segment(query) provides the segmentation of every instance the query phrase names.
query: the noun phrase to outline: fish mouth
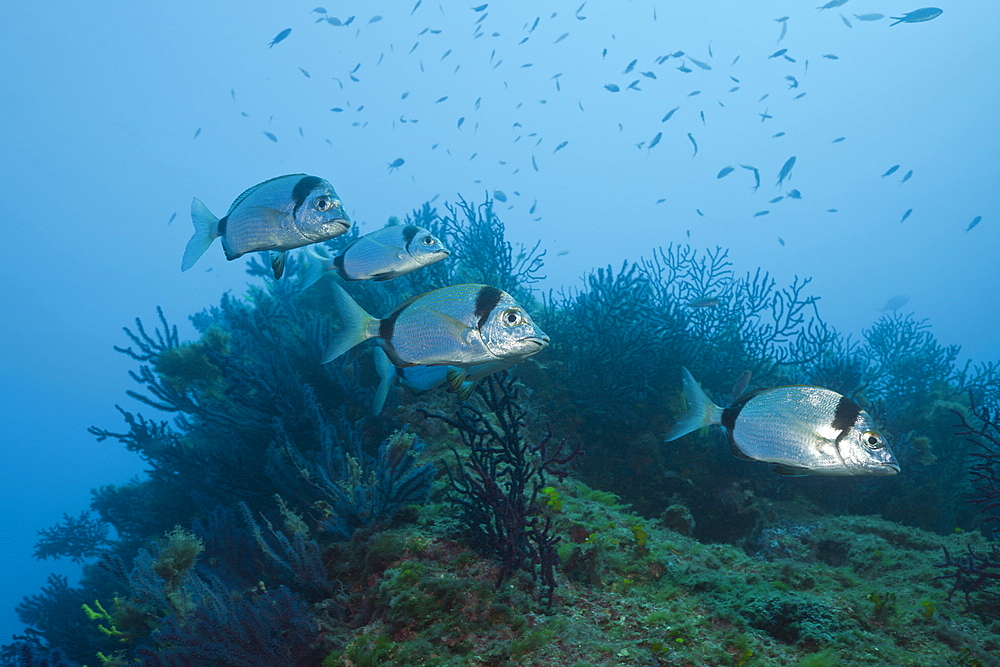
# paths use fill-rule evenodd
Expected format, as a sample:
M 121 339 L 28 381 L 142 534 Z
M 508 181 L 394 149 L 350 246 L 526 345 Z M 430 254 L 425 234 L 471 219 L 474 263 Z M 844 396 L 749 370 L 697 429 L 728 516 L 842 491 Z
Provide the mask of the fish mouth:
M 339 227 L 342 227 L 345 232 L 351 227 L 351 223 L 348 219 L 344 218 L 337 218 L 328 221 L 327 224 L 330 225 L 335 225 Z
M 546 346 L 549 342 L 549 337 L 546 335 L 539 337 L 530 337 L 522 339 L 521 343 L 527 346 L 531 346 L 535 347 L 540 350 Z
M 895 475 L 900 472 L 900 466 L 894 462 L 889 462 L 885 463 L 882 463 L 879 468 L 876 468 L 876 474 L 886 476 Z

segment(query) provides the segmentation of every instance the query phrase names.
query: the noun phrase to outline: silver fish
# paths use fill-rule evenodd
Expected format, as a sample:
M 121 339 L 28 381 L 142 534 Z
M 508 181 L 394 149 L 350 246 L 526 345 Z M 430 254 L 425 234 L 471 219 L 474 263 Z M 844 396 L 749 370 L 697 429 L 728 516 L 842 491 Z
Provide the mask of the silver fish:
M 198 198 L 193 199 L 191 208 L 192 220 L 195 230 L 185 249 L 181 268 L 183 272 L 191 268 L 217 237 L 221 237 L 227 260 L 233 260 L 251 251 L 276 251 L 271 261 L 275 277 L 280 278 L 283 272 L 285 251 L 330 239 L 347 232 L 351 223 L 335 190 L 329 182 L 318 177 L 301 174 L 293 174 L 274 178 L 249 188 L 234 201 L 226 215 L 218 220 Z
M 329 272 L 334 270 L 343 280 L 353 281 L 368 280 L 383 281 L 395 278 L 441 260 L 451 253 L 441 242 L 427 230 L 417 225 L 389 225 L 351 241 L 335 258 L 323 256 L 316 252 L 307 253 L 307 266 L 302 288 L 312 285 Z
M 458 284 L 431 291 L 412 298 L 401 304 L 386 318 L 378 319 L 368 314 L 338 284 L 331 284 L 341 321 L 341 328 L 325 353 L 322 363 L 327 363 L 369 338 L 375 338 L 395 366 L 448 365 L 462 368 L 508 360 L 519 361 L 538 352 L 548 344 L 549 338 L 509 294 L 495 287 L 478 284 Z M 465 378 L 455 377 L 452 382 L 460 384 Z
M 688 411 L 665 438 L 669 442 L 708 425 L 717 424 L 725 428 L 732 453 L 740 459 L 769 462 L 779 474 L 794 475 L 879 476 L 893 475 L 899 472 L 899 465 L 885 440 L 874 427 L 871 417 L 854 401 L 828 389 L 812 386 L 785 386 L 759 390 L 744 395 L 727 408 L 721 408 L 712 402 L 687 369 L 682 369 L 684 394 L 689 406 Z

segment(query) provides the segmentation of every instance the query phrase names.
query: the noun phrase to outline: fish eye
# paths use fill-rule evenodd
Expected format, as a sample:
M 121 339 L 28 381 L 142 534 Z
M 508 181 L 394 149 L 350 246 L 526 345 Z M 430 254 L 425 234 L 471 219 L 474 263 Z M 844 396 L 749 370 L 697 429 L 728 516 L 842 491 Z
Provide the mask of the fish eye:
M 321 212 L 324 212 L 332 208 L 333 204 L 329 198 L 325 196 L 319 196 L 314 205 L 315 209 Z
M 432 235 L 428 235 L 423 238 L 422 243 L 427 246 L 435 245 L 437 241 Z
M 523 323 L 524 319 L 523 314 L 518 309 L 509 309 L 503 313 L 501 317 L 504 324 L 512 327 Z
M 870 449 L 875 450 L 880 449 L 884 447 L 884 442 L 880 435 L 873 431 L 867 431 L 862 436 L 862 443 Z

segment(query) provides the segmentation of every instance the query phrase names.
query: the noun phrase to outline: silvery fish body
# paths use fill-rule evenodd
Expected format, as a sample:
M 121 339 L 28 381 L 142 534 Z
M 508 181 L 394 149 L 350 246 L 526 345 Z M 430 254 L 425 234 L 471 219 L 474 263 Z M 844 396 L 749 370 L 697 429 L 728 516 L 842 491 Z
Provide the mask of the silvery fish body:
M 329 271 L 335 271 L 341 278 L 351 281 L 370 280 L 383 281 L 395 278 L 448 257 L 449 252 L 440 241 L 426 229 L 413 225 L 391 225 L 362 236 L 351 242 L 333 260 L 315 253 L 310 257 L 303 288 L 313 284 Z
M 342 325 L 339 335 L 331 342 L 323 361 L 327 363 L 368 338 L 375 338 L 395 366 L 448 365 L 462 368 L 508 360 L 514 363 L 536 353 L 548 344 L 549 337 L 536 326 L 529 316 L 509 294 L 494 287 L 477 284 L 460 284 L 434 290 L 410 299 L 399 306 L 387 318 L 376 319 L 364 311 L 339 285 L 332 284 Z
M 854 401 L 834 391 L 814 386 L 784 386 L 750 392 L 735 401 L 730 407 L 722 408 L 714 404 L 701 389 L 687 369 L 683 369 L 683 389 L 690 408 L 665 439 L 670 441 L 710 424 L 718 424 L 725 428 L 732 453 L 739 458 L 772 463 L 776 472 L 789 475 L 861 475 L 882 476 L 898 474 L 899 466 L 888 445 L 876 429 L 871 417 Z
M 284 251 L 333 238 L 347 231 L 351 223 L 332 185 L 322 178 L 301 174 L 292 174 L 271 179 L 248 189 L 234 201 L 226 215 L 218 220 L 197 197 L 192 201 L 192 220 L 196 230 L 185 250 L 181 270 L 189 269 L 218 236 L 222 238 L 222 245 L 228 260 L 233 260 L 249 252 L 262 251 L 274 251 L 280 254 L 271 261 L 277 278 L 281 276 L 284 260 Z

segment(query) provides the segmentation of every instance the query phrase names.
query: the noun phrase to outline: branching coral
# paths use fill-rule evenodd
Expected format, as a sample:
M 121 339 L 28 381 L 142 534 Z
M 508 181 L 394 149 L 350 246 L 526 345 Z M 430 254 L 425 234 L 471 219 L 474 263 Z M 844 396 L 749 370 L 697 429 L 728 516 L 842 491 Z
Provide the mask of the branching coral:
M 446 205 L 447 215 L 441 218 L 441 227 L 446 243 L 452 250 L 456 266 L 454 270 L 461 282 L 471 282 L 488 284 L 508 292 L 520 299 L 520 290 L 544 278 L 540 273 L 543 266 L 545 251 L 538 252 L 540 242 L 529 249 L 523 246 L 516 248 L 506 239 L 504 225 L 494 212 L 492 200 L 487 198 L 483 204 L 477 206 L 460 197 L 458 206 Z
M 89 512 L 83 511 L 77 518 L 64 513 L 62 522 L 51 528 L 39 531 L 39 539 L 36 544 L 33 556 L 37 559 L 68 557 L 74 562 L 78 563 L 101 554 L 111 543 L 108 537 L 108 524 L 91 516 Z
M 497 586 L 516 570 L 525 570 L 533 576 L 540 586 L 542 599 L 550 606 L 556 585 L 554 573 L 558 558 L 555 547 L 559 540 L 552 530 L 551 517 L 542 517 L 539 498 L 549 476 L 561 477 L 567 473 L 566 468 L 581 451 L 580 446 L 569 447 L 565 440 L 553 445 L 550 429 L 537 441 L 529 440 L 525 418 L 527 413 L 518 401 L 516 381 L 508 372 L 489 377 L 475 389 L 486 411 L 464 404 L 460 405 L 455 419 L 422 411 L 425 416 L 440 420 L 458 430 L 463 445 L 469 449 L 467 457 L 452 449 L 458 465 L 447 468 L 451 485 L 451 500 L 460 510 L 463 524 L 475 548 L 500 562 Z
M 986 532 L 996 539 L 1000 536 L 1000 403 L 987 404 L 977 403 L 976 392 L 971 391 L 972 424 L 963 412 L 955 411 L 959 419 L 955 430 L 977 448 L 970 452 L 974 462 L 970 469 L 973 487 L 970 502 L 979 506 Z M 975 609 L 1000 619 L 1000 549 L 994 543 L 988 552 L 976 553 L 970 545 L 966 554 L 953 557 L 944 549 L 945 562 L 937 566 L 950 570 L 937 578 L 952 579 L 952 588 L 949 597 L 960 591 L 965 597 L 967 611 Z

